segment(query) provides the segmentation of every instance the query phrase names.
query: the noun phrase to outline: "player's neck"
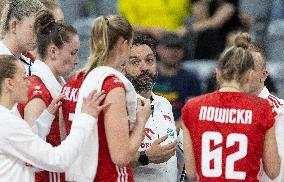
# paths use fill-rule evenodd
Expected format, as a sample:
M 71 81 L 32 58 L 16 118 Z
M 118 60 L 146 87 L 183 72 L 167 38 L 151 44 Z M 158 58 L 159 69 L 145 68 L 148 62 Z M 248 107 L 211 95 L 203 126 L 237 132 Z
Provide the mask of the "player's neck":
M 231 82 L 227 82 L 222 84 L 219 90 L 219 91 L 224 92 L 241 92 L 241 88 L 239 84 L 233 81 Z
M 14 56 L 18 58 L 22 55 L 20 54 L 24 51 L 19 50 L 17 46 L 16 47 L 15 39 L 12 37 L 14 36 L 6 35 L 3 40 L 4 45 L 5 45 Z
M 3 95 L 1 96 L 0 97 L 0 105 L 1 105 L 9 109 L 12 109 L 13 105 L 17 102 L 13 102 L 10 96 L 11 95 Z

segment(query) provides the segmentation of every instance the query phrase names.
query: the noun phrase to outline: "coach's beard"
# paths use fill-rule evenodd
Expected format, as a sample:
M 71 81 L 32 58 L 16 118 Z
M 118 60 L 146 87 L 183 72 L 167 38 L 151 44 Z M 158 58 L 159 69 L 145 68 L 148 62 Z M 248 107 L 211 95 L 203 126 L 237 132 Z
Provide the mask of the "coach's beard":
M 144 93 L 148 93 L 146 92 L 152 91 L 152 90 L 157 78 L 157 72 L 154 74 L 152 74 L 147 71 L 142 71 L 142 73 L 141 74 L 137 76 L 133 76 L 129 74 L 126 71 L 125 75 L 130 81 L 134 87 L 137 93 L 139 94 Z M 147 80 L 143 79 L 144 76 L 144 79 L 147 75 L 148 79 Z

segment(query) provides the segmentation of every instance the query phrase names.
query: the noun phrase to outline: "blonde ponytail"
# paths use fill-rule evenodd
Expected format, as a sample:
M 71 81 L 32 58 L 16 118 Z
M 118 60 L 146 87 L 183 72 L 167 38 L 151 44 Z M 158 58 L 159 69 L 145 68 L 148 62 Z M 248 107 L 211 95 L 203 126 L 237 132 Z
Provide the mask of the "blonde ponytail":
M 251 38 L 248 33 L 241 33 L 236 37 L 234 45 L 235 43 L 235 45 L 224 51 L 220 58 L 218 62 L 217 68 L 221 71 L 221 78 L 220 83 L 223 79 L 228 81 L 235 80 L 241 83 L 242 81 L 243 75 L 250 69 L 254 69 L 254 61 L 251 53 L 249 49 L 251 42 Z
M 109 54 L 109 53 L 113 48 L 119 37 L 123 37 L 125 39 L 129 41 L 132 39 L 133 35 L 133 30 L 131 26 L 128 21 L 121 17 L 117 15 L 111 15 L 106 17 L 102 16 L 99 17 L 95 19 L 92 29 L 91 33 L 90 44 L 90 54 L 88 60 L 88 61 L 82 71 L 87 72 L 87 73 L 93 69 L 98 66 L 102 66 L 106 65 L 107 58 Z

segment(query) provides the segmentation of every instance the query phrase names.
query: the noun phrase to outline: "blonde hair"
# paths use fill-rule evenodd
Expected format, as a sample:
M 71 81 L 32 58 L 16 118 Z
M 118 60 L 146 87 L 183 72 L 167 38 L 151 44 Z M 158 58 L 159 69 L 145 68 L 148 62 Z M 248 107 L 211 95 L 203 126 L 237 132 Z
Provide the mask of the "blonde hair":
M 120 37 L 121 37 L 129 41 L 132 39 L 133 35 L 133 29 L 130 24 L 127 20 L 117 15 L 111 15 L 106 17 L 102 16 L 99 17 L 95 19 L 92 29 L 91 33 L 90 46 L 90 54 L 87 63 L 83 69 L 83 71 L 87 72 L 87 73 L 96 67 L 106 65 L 106 63 L 107 57 L 109 53 L 113 48 L 119 38 Z
M 247 33 L 240 33 L 236 38 L 233 46 L 223 52 L 218 62 L 217 68 L 221 71 L 221 80 L 218 81 L 226 80 L 228 81 L 235 80 L 242 84 L 243 75 L 249 70 L 255 68 L 254 61 L 251 53 L 249 49 L 251 42 L 251 38 L 249 34 Z
M 2 12 L 1 23 L 1 33 L 2 35 L 6 34 L 9 30 L 9 21 L 13 18 L 15 18 L 20 21 L 25 17 L 28 17 L 32 15 L 32 14 L 36 14 L 36 13 L 44 8 L 43 4 L 40 1 L 36 0 L 7 0 Z
M 60 4 L 58 0 L 40 0 L 40 1 L 45 7 L 51 11 L 55 8 L 60 8 Z

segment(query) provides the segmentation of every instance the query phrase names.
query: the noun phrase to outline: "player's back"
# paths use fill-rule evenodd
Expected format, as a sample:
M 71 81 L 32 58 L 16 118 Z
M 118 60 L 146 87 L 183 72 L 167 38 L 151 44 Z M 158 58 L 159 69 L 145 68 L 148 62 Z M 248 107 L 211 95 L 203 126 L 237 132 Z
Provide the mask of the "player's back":
M 260 164 L 263 152 L 263 144 L 266 131 L 274 125 L 274 115 L 268 101 L 257 97 L 238 92 L 217 92 L 201 96 L 190 100 L 183 109 L 183 120 L 191 135 L 197 170 L 199 181 L 238 181 L 242 180 L 247 181 L 258 181 L 258 175 L 260 168 Z
M 68 135 L 70 132 L 72 122 L 74 115 L 78 97 L 79 91 L 80 88 L 84 80 L 86 74 L 84 72 L 80 72 L 70 78 L 64 86 L 61 91 L 65 96 L 62 102 L 63 115 L 66 127 L 66 131 Z

